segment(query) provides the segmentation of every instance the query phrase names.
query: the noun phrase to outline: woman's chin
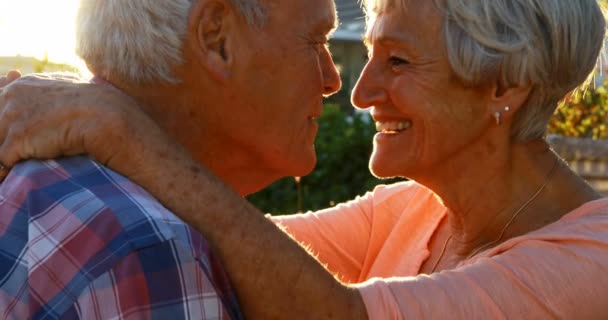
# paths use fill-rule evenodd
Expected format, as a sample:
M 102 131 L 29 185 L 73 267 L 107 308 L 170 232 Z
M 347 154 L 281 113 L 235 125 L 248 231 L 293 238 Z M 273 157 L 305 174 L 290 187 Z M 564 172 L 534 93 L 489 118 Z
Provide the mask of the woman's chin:
M 369 162 L 369 170 L 376 178 L 390 178 L 399 177 L 406 178 L 411 176 L 409 175 L 420 171 L 418 164 L 418 159 L 412 159 L 408 153 L 401 153 L 401 156 L 395 154 L 395 152 L 388 153 L 383 150 L 374 149 Z
M 396 170 L 392 170 L 390 166 L 385 163 L 378 161 L 373 158 L 372 158 L 369 165 L 369 169 L 372 174 L 373 175 L 378 178 L 391 178 L 397 176 L 398 176 Z

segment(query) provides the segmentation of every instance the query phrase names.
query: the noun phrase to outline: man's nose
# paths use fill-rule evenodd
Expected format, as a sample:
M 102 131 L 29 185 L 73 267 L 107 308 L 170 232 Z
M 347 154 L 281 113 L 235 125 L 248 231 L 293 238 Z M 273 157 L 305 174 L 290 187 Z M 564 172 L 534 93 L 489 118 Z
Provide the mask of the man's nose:
M 325 48 L 321 58 L 322 70 L 323 77 L 324 95 L 327 96 L 331 95 L 339 91 L 342 85 L 340 75 L 336 67 L 329 51 L 327 48 Z

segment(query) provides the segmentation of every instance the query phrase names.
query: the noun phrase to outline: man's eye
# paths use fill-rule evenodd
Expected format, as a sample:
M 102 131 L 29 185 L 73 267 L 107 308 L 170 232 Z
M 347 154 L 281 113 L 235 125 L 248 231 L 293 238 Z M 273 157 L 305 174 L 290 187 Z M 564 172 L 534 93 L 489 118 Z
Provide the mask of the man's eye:
M 392 66 L 399 66 L 407 64 L 409 64 L 409 61 L 406 60 L 401 58 L 392 56 L 392 57 L 389 58 L 389 64 Z
M 312 44 L 316 49 L 320 51 L 324 49 L 329 49 L 329 41 L 324 40 L 322 41 L 316 41 L 312 42 Z

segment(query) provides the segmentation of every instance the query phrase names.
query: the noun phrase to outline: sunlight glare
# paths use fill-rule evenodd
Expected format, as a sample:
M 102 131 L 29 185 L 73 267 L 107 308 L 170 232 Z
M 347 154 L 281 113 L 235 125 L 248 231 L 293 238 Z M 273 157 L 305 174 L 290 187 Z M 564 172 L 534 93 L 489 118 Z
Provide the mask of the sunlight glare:
M 47 54 L 50 62 L 66 63 L 81 67 L 82 63 L 74 52 L 75 43 L 74 38 L 75 17 L 80 0 L 0 0 L 0 38 L 2 42 L 0 49 L 0 56 L 12 56 L 16 55 L 31 56 L 41 59 Z

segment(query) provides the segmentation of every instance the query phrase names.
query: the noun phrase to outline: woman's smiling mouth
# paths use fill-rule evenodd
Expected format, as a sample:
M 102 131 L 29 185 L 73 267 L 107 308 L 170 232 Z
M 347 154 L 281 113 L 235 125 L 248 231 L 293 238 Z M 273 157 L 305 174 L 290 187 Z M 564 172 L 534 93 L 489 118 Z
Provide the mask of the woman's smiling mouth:
M 380 132 L 388 134 L 400 133 L 399 132 L 409 129 L 412 125 L 412 122 L 408 120 L 404 121 L 375 121 L 376 129 L 379 133 Z

